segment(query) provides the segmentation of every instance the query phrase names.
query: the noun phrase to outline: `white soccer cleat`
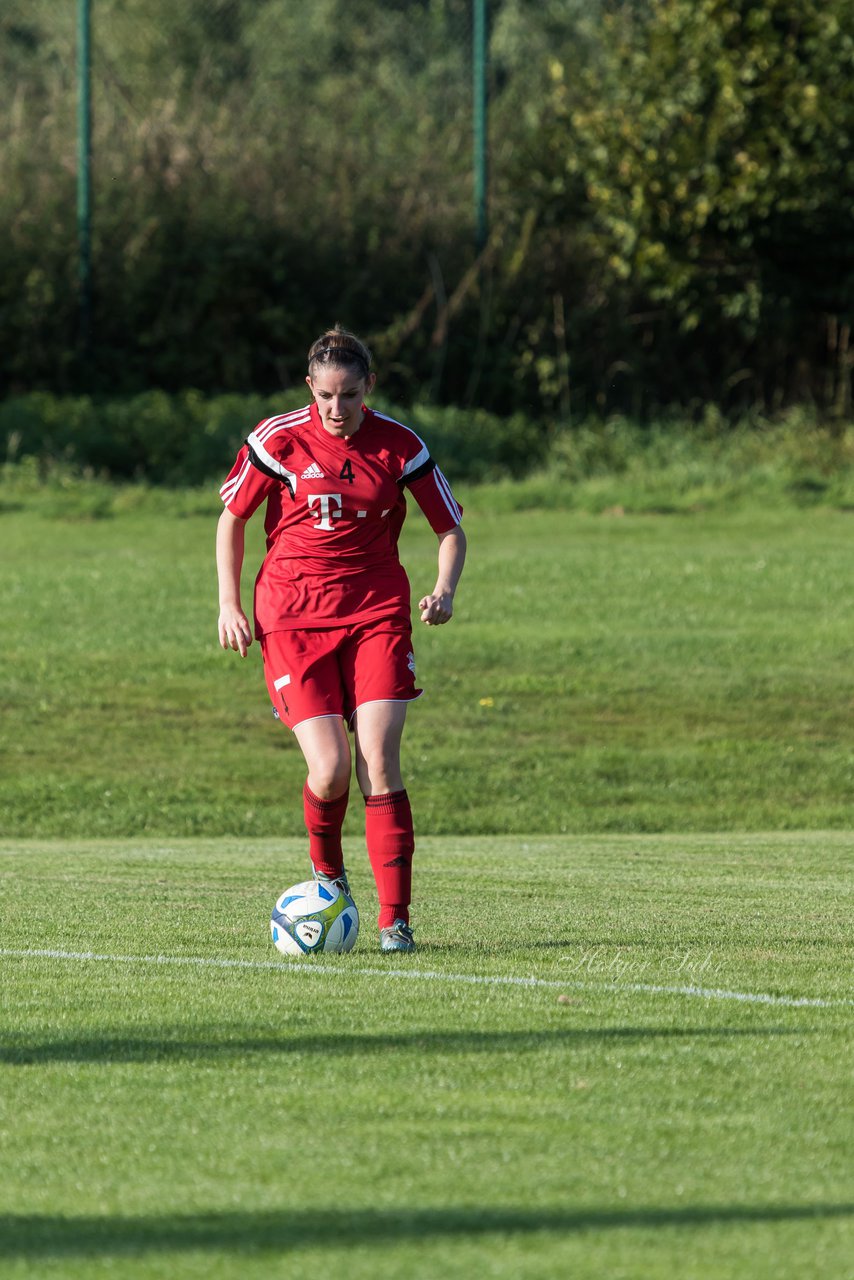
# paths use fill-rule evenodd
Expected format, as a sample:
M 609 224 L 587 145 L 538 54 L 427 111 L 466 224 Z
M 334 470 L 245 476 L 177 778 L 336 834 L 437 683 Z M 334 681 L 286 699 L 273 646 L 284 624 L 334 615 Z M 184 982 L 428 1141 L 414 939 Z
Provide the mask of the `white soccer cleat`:
M 393 925 L 380 929 L 380 948 L 383 953 L 399 952 L 404 953 L 413 953 L 416 949 L 412 928 L 402 919 L 396 919 Z
M 334 886 L 347 895 L 352 900 L 352 895 L 347 877 L 345 868 L 342 867 L 342 871 L 337 877 L 330 877 L 312 867 L 313 879 L 319 883 Z

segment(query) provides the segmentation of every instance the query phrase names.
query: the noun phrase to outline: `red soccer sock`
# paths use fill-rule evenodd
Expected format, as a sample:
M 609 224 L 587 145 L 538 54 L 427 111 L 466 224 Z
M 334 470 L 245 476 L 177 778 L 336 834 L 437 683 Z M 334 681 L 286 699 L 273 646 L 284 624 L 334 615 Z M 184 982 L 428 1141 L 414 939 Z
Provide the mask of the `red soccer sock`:
M 341 874 L 343 867 L 341 833 L 349 797 L 349 791 L 332 800 L 323 800 L 314 795 L 306 783 L 303 790 L 305 824 L 309 835 L 309 853 L 313 867 L 322 874 L 333 877 Z
M 390 926 L 397 919 L 402 919 L 408 923 L 411 894 L 411 867 L 414 848 L 413 822 L 407 791 L 394 792 L 366 797 L 366 839 L 370 861 L 376 883 L 380 906 L 378 923 L 381 929 Z

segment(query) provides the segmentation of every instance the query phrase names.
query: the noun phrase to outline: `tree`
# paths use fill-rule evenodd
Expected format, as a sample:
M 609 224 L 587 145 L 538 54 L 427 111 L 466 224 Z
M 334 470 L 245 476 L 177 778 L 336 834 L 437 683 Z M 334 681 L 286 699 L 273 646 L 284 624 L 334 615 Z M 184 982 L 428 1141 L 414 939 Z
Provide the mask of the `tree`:
M 622 298 L 625 308 L 647 311 L 646 329 L 695 353 L 700 343 L 707 348 L 705 395 L 747 382 L 765 402 L 806 394 L 850 408 L 850 366 L 848 352 L 854 273 L 854 0 L 654 0 L 610 5 L 600 19 L 598 62 L 571 82 L 556 58 L 548 107 L 545 157 L 553 172 L 584 183 L 603 283 Z M 829 381 L 826 348 L 829 334 L 835 337 Z

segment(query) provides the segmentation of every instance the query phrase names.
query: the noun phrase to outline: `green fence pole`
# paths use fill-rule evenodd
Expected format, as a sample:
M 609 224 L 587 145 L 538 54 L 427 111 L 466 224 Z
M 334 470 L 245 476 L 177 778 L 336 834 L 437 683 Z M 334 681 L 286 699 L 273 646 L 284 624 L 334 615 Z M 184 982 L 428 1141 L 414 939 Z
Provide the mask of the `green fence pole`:
M 77 13 L 77 71 L 78 87 L 77 110 L 78 151 L 77 174 L 77 219 L 80 340 L 84 352 L 88 351 L 91 338 L 91 300 L 92 292 L 91 269 L 91 101 L 90 0 L 78 0 Z
M 487 0 L 473 0 L 473 123 L 474 145 L 474 204 L 476 245 L 479 252 L 486 246 L 488 231 L 487 192 L 487 155 L 488 151 L 487 126 L 488 93 L 487 78 L 488 56 L 488 29 Z

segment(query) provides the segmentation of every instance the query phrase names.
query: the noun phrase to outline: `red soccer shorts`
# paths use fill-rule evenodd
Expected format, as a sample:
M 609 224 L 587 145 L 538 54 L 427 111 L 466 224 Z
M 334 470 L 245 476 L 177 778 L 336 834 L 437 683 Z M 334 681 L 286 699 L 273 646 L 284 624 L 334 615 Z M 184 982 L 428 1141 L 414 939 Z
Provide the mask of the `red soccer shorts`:
M 372 701 L 412 701 L 423 692 L 415 686 L 415 665 L 410 627 L 381 620 L 339 628 L 277 631 L 264 635 L 260 640 L 266 682 L 275 714 L 292 729 L 305 720 L 325 716 L 340 716 L 349 722 L 359 706 Z

